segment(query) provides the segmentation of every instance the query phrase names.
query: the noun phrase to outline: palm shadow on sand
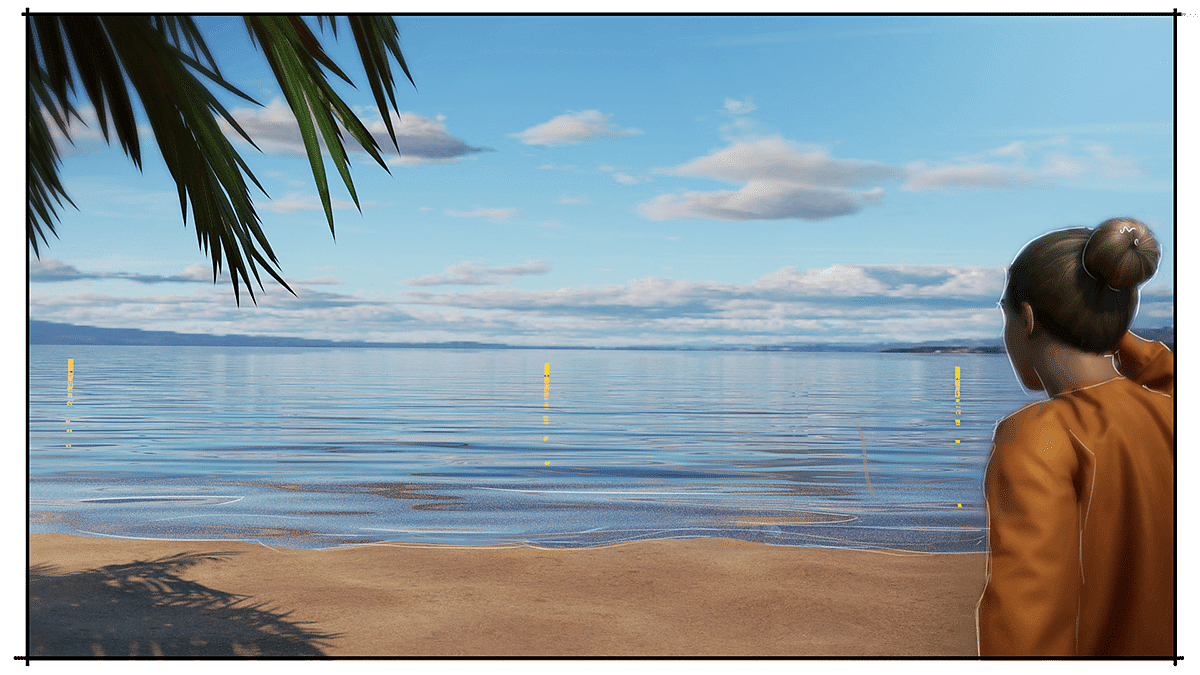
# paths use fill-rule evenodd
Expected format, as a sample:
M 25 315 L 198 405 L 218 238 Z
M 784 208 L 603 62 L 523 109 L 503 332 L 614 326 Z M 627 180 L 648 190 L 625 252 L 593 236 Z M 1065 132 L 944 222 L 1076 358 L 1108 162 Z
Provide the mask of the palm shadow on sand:
M 237 553 L 227 552 L 198 553 L 188 552 L 156 559 L 63 574 L 50 565 L 39 565 L 29 569 L 29 657 L 84 656 L 191 656 L 279 656 L 324 657 L 321 647 L 338 635 L 318 632 L 300 622 L 288 620 L 289 613 L 252 601 L 252 597 L 220 591 L 180 577 L 181 572 L 201 562 L 219 562 Z

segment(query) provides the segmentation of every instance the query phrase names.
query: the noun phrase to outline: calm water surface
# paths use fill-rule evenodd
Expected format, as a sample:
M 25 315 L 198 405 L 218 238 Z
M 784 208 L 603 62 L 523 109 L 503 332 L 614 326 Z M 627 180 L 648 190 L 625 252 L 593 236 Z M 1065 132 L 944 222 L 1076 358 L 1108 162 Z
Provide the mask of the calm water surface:
M 482 545 L 524 543 L 550 547 L 579 547 L 655 538 L 721 536 L 785 545 L 951 551 L 983 551 L 982 474 L 995 421 L 1038 397 L 1020 389 L 1004 355 L 531 350 L 225 348 L 219 347 L 30 346 L 30 530 L 142 538 L 247 540 L 279 547 L 318 548 L 384 541 Z M 955 365 L 961 369 L 961 402 L 955 405 Z M 542 372 L 548 361 L 551 372 L 548 398 Z M 68 407 L 68 358 L 74 370 Z

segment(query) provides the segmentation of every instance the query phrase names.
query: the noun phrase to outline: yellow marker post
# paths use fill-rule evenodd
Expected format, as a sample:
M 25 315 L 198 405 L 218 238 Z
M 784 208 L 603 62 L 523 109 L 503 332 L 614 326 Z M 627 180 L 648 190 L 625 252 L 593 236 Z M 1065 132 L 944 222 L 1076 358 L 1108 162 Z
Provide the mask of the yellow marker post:
M 960 426 L 962 422 L 958 418 L 961 414 L 961 408 L 960 404 L 961 394 L 961 369 L 959 366 L 955 366 L 955 391 L 956 413 L 955 425 Z M 960 443 L 960 439 L 956 439 L 954 443 Z
M 544 407 L 549 407 L 549 389 L 550 367 L 548 362 L 544 364 Z M 547 414 L 543 419 L 545 424 L 549 424 L 549 418 Z M 547 442 L 548 436 L 544 436 L 543 440 Z
M 73 402 L 72 400 L 73 394 L 73 358 L 68 358 L 68 374 L 67 397 L 67 405 L 71 406 Z M 68 428 L 66 433 L 71 433 L 72 429 Z M 68 418 L 65 423 L 70 425 L 70 421 Z M 65 447 L 69 448 L 72 446 L 68 443 Z

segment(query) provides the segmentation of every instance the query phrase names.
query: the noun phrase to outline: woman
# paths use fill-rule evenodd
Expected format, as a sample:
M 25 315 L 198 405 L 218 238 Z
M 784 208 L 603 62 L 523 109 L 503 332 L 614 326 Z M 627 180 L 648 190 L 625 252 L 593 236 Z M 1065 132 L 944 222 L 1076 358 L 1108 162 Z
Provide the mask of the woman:
M 976 611 L 980 655 L 1066 656 L 1173 656 L 1175 619 L 1174 530 L 1174 356 L 1163 344 L 1144 340 L 1127 331 L 1139 302 L 1137 288 L 1154 274 L 1161 253 L 1149 229 L 1137 220 L 1111 219 L 1094 229 L 1080 228 L 1050 232 L 1027 245 L 1011 264 L 1003 300 L 1006 350 L 1018 379 L 1029 389 L 1045 391 L 1050 399 L 1029 405 L 998 422 L 985 480 L 989 541 L 986 585 Z

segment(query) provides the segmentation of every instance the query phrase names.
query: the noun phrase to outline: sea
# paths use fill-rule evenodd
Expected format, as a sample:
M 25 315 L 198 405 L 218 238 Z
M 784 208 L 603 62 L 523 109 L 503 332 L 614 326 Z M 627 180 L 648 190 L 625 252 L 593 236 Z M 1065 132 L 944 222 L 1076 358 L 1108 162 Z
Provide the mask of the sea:
M 30 345 L 28 369 L 28 530 L 105 537 L 168 540 L 241 540 L 279 548 L 331 548 L 385 542 L 425 545 L 588 547 L 654 539 L 724 537 L 775 545 L 941 552 L 984 552 L 983 474 L 996 421 L 1045 395 L 1021 389 L 1004 354 L 530 349 L 229 347 Z

